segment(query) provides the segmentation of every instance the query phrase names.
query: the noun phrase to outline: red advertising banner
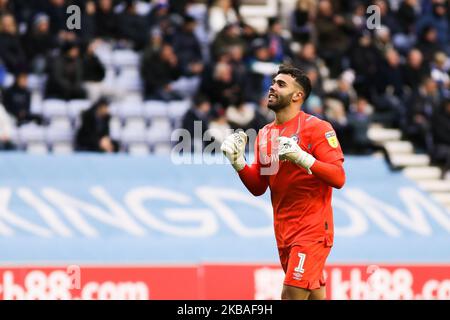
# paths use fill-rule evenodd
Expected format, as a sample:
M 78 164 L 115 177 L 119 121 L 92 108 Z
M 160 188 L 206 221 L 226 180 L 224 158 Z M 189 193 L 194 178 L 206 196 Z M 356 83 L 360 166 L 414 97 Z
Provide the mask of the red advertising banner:
M 0 266 L 0 299 L 8 300 L 13 299 L 120 299 L 169 299 L 173 300 L 194 299 L 246 299 L 267 300 L 280 298 L 284 274 L 278 265 L 246 264 L 205 264 L 196 266 L 79 266 L 75 265 L 55 267 L 47 266 L 24 267 L 20 266 Z M 376 299 L 431 299 L 450 300 L 450 265 L 331 265 L 326 267 L 327 287 L 327 295 L 329 299 L 347 300 Z

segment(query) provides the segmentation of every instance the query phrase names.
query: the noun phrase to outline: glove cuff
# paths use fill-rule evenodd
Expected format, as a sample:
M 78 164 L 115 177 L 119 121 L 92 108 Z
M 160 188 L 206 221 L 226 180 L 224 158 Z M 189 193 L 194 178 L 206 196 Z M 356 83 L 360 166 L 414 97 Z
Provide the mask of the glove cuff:
M 308 153 L 303 151 L 303 153 L 298 159 L 296 162 L 296 164 L 302 167 L 307 170 L 308 174 L 312 174 L 311 170 L 310 169 L 313 165 L 316 159 L 312 155 Z
M 234 169 L 238 172 L 242 170 L 246 165 L 246 162 L 244 157 L 242 156 L 238 158 L 232 163 L 231 163 Z

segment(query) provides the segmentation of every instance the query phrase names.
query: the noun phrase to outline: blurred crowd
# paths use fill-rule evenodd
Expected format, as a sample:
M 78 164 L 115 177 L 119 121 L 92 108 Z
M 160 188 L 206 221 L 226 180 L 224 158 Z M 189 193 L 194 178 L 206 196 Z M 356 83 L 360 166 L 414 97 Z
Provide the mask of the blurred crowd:
M 9 114 L 18 125 L 32 121 L 40 123 L 46 120 L 30 111 L 30 91 L 27 87 L 28 74 L 46 75 L 44 97 L 62 99 L 89 99 L 97 102 L 82 115 L 83 122 L 76 136 L 78 150 L 118 151 L 117 142 L 101 140 L 108 135 L 108 122 L 95 120 L 102 116 L 108 121 L 108 111 L 98 106 L 108 104 L 106 99 L 97 101 L 97 97 L 108 95 L 98 85 L 105 78 L 105 67 L 95 50 L 104 42 L 115 48 L 127 48 L 139 53 L 139 70 L 142 83 L 142 99 L 147 100 L 163 100 L 192 99 L 192 105 L 182 120 L 181 127 L 194 131 L 193 121 L 202 121 L 204 130 L 210 128 L 212 139 L 221 143 L 228 128 L 259 129 L 274 119 L 274 114 L 266 107 L 267 93 L 273 75 L 281 63 L 288 63 L 305 70 L 312 81 L 313 91 L 303 107 L 305 111 L 333 123 L 345 153 L 373 153 L 374 147 L 366 133 L 372 122 L 401 129 L 405 138 L 412 140 L 416 147 L 430 153 L 435 161 L 448 161 L 450 153 L 450 12 L 447 0 L 335 0 L 298 0 L 289 14 L 274 13 L 262 30 L 248 24 L 239 12 L 244 1 L 220 0 L 213 1 L 167 0 L 150 1 L 78 0 L 0 0 L 0 83 L 3 87 L 1 100 L 5 108 L 0 108 L 0 128 L 7 128 L 5 115 Z M 81 8 L 81 29 L 70 30 L 67 25 L 67 7 L 74 4 Z M 0 136 L 3 149 L 13 148 L 4 129 Z M 14 83 L 7 88 L 3 83 L 6 74 L 14 74 Z M 379 19 L 366 12 L 369 5 L 376 5 Z M 89 136 L 98 137 L 94 141 Z

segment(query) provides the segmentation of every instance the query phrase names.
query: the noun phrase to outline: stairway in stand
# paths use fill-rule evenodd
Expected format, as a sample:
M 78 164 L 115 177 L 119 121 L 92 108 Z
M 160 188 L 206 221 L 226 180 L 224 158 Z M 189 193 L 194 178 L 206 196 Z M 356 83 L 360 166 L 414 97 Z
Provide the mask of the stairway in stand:
M 402 132 L 398 129 L 393 129 L 385 128 L 379 125 L 373 125 L 368 132 L 369 138 L 377 145 L 384 147 L 389 162 L 392 168 L 396 170 L 402 170 L 403 174 L 410 179 L 416 182 L 419 188 L 430 194 L 435 200 L 443 205 L 450 211 L 450 175 L 446 174 L 441 180 L 442 170 L 438 167 L 430 165 L 430 158 L 428 154 L 421 154 L 415 153 L 414 146 L 410 141 L 402 140 Z

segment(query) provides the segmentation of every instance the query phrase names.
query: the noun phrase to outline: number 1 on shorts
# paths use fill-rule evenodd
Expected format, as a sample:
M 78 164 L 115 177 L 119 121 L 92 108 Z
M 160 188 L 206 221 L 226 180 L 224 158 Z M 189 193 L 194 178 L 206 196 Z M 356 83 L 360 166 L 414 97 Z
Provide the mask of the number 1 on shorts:
M 299 260 L 299 264 L 298 265 L 294 270 L 295 272 L 304 273 L 304 269 L 303 268 L 306 257 L 306 254 L 302 253 L 298 253 Z

